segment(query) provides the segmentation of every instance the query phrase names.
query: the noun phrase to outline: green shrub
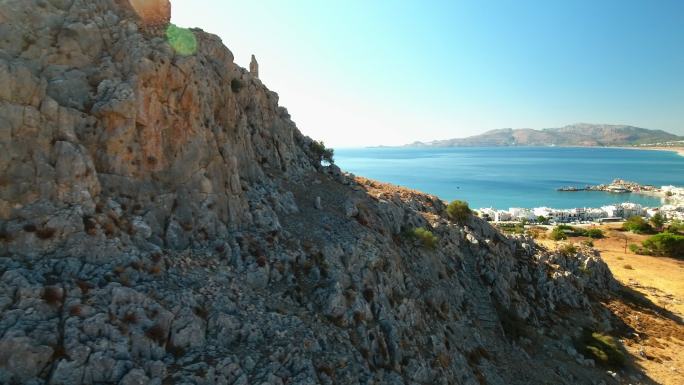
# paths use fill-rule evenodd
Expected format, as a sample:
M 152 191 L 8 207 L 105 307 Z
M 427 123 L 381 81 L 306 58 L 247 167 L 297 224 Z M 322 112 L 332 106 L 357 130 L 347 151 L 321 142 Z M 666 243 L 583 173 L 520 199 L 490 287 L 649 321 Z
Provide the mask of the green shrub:
M 585 236 L 594 239 L 599 239 L 604 237 L 604 234 L 602 230 L 598 228 L 592 228 L 586 229 L 563 224 L 560 224 L 554 228 L 554 230 L 558 229 L 558 233 L 562 232 L 567 237 L 574 237 Z
M 643 247 L 654 255 L 671 257 L 684 259 L 684 236 L 665 232 L 650 237 L 642 243 Z
M 582 243 L 584 246 L 590 247 L 594 247 L 594 242 L 591 240 L 586 240 L 582 241 Z
M 638 252 L 640 248 L 637 244 L 632 243 L 631 245 L 630 243 L 628 247 L 631 252 L 638 254 Z
M 192 55 L 196 53 L 198 47 L 198 43 L 197 39 L 192 31 L 188 29 L 179 27 L 171 23 L 167 28 L 166 33 L 167 41 L 177 54 L 184 56 Z
M 630 244 L 629 246 L 629 250 L 638 255 L 653 255 L 653 252 L 650 250 L 636 244 Z
M 585 330 L 578 343 L 578 348 L 586 357 L 594 359 L 596 363 L 603 366 L 616 368 L 624 366 L 626 360 L 626 356 L 620 343 L 613 337 L 601 333 Z
M 312 141 L 310 148 L 314 156 L 315 160 L 319 163 L 325 161 L 331 164 L 334 163 L 334 150 L 330 148 L 326 148 L 322 141 Z
M 684 235 L 684 222 L 683 222 L 679 220 L 674 220 L 676 221 L 672 221 L 666 229 L 667 232 L 675 234 L 679 234 Z
M 604 237 L 604 234 L 602 230 L 598 228 L 590 228 L 583 231 L 584 235 L 590 238 L 595 239 L 600 239 Z
M 557 226 L 551 231 L 550 238 L 551 239 L 557 241 L 563 240 L 567 240 L 567 236 L 564 230 L 561 226 Z
M 500 223 L 495 225 L 496 228 L 505 233 L 512 234 L 524 234 L 525 232 L 524 226 L 520 223 Z
M 576 247 L 574 245 L 570 244 L 563 244 L 558 248 L 558 252 L 562 255 L 568 257 L 575 255 L 578 251 Z
M 543 216 L 538 216 L 536 219 L 537 223 L 542 224 L 547 224 L 549 223 L 549 219 Z
M 447 207 L 447 214 L 450 219 L 456 222 L 461 224 L 465 223 L 471 211 L 467 202 L 459 200 L 453 200 Z
M 545 238 L 546 230 L 545 228 L 541 227 L 533 227 L 523 232 L 525 234 L 528 236 L 532 237 L 534 239 L 541 239 Z
M 622 224 L 622 229 L 626 231 L 630 231 L 639 234 L 652 233 L 653 229 L 649 223 L 643 218 L 639 216 L 633 216 L 629 218 Z
M 411 233 L 412 237 L 420 240 L 424 247 L 429 249 L 433 249 L 436 247 L 438 240 L 436 236 L 430 231 L 422 227 L 413 229 Z
M 243 82 L 239 79 L 235 78 L 231 80 L 231 89 L 234 93 L 238 93 L 244 86 Z
M 649 219 L 650 224 L 656 229 L 658 230 L 662 229 L 666 222 L 666 218 L 660 213 L 659 212 Z

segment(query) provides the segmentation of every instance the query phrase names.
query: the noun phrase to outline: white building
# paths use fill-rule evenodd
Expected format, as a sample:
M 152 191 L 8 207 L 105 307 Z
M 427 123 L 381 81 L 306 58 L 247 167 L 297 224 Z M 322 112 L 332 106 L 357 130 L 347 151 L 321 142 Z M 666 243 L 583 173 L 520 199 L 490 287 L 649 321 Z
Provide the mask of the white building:
M 536 218 L 534 214 L 533 210 L 525 208 L 509 208 L 508 212 L 512 217 L 513 219 L 518 220 L 532 220 Z
M 491 208 L 480 208 L 479 211 L 482 217 L 488 218 L 490 220 L 495 220 L 496 210 L 490 207 Z
M 485 217 L 492 221 L 499 222 L 511 221 L 513 218 L 509 212 L 504 210 L 498 210 L 491 208 L 482 208 L 478 210 L 484 218 Z
M 504 221 L 511 221 L 513 218 L 511 214 L 509 212 L 501 210 L 498 210 L 495 214 L 495 221 L 501 222 Z
M 604 206 L 600 209 L 606 213 L 606 217 L 609 218 L 622 217 L 622 215 L 623 211 L 621 207 L 614 205 L 607 205 L 609 206 Z
M 649 208 L 645 210 L 645 215 L 647 218 L 651 218 L 654 217 L 657 213 L 661 212 L 660 208 Z
M 538 207 L 533 209 L 533 212 L 536 218 L 542 216 L 546 218 L 550 217 L 553 210 L 553 209 L 546 207 Z
M 603 210 L 599 208 L 588 208 L 590 209 L 586 209 L 586 219 L 595 221 L 601 218 L 608 217 L 607 213 Z
M 665 205 L 660 208 L 659 212 L 669 220 L 684 220 L 684 206 L 674 205 Z
M 670 193 L 673 195 L 677 195 L 684 196 L 684 187 L 678 187 L 670 185 L 668 186 L 663 186 L 662 185 L 661 190 L 666 193 Z
M 628 218 L 632 216 L 643 216 L 645 213 L 645 211 L 641 205 L 635 203 L 627 202 L 621 204 L 622 212 L 622 217 L 624 218 Z

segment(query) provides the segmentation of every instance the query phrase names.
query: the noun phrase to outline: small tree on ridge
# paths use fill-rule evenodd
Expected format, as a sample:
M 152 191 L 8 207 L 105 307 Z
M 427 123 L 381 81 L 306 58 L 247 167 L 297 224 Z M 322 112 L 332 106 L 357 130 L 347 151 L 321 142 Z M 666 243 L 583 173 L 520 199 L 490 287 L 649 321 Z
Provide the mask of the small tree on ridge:
M 464 224 L 471 212 L 467 202 L 459 200 L 453 200 L 447 207 L 447 214 L 450 219 L 460 224 Z

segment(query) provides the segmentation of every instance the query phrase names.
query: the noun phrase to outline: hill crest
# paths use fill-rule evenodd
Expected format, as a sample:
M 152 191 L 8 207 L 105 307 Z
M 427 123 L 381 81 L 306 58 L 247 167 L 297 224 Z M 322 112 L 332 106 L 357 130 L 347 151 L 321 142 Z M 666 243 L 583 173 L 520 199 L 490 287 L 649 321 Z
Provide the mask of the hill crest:
M 654 130 L 627 125 L 577 123 L 557 128 L 532 129 L 526 128 L 517 129 L 507 128 L 490 130 L 482 134 L 463 138 L 457 138 L 424 142 L 415 142 L 406 146 L 415 147 L 473 147 L 504 146 L 626 146 L 656 144 L 678 141 L 684 141 L 684 136 L 678 136 L 662 130 Z

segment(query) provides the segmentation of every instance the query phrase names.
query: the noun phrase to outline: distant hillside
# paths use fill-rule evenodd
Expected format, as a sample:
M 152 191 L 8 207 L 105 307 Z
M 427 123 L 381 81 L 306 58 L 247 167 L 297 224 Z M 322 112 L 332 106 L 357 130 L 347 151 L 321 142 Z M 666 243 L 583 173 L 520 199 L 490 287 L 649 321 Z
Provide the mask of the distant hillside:
M 427 142 L 415 142 L 406 146 L 415 147 L 465 147 L 488 146 L 623 146 L 653 144 L 684 140 L 684 137 L 675 135 L 661 130 L 654 130 L 624 125 L 604 125 L 580 123 L 559 128 L 548 128 L 539 130 L 529 129 L 498 129 L 489 131 L 479 135 L 469 137 Z

